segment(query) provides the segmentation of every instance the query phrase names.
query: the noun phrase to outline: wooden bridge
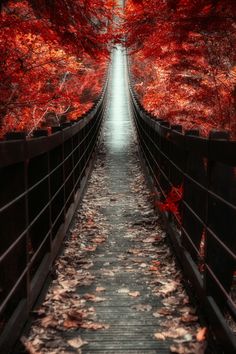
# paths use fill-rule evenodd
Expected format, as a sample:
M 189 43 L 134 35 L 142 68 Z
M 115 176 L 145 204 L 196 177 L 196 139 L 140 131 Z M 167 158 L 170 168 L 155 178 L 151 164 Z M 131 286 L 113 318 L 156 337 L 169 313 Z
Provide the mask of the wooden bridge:
M 236 353 L 235 324 L 235 287 L 233 274 L 235 270 L 236 192 L 235 170 L 236 162 L 236 144 L 222 132 L 212 132 L 209 139 L 202 138 L 197 130 L 182 132 L 182 126 L 171 126 L 165 121 L 153 119 L 140 105 L 128 79 L 126 56 L 119 47 L 114 53 L 109 75 L 101 95 L 91 110 L 76 122 L 54 128 L 52 136 L 45 136 L 45 131 L 36 131 L 34 138 L 28 139 L 20 133 L 8 133 L 8 141 L 0 142 L 1 193 L 0 204 L 0 353 L 81 353 L 120 354 L 189 353 Z M 155 206 L 166 201 L 171 190 L 176 192 L 179 205 L 176 213 L 171 213 L 166 206 L 160 215 Z M 179 266 L 173 260 L 172 251 L 178 258 Z M 208 343 L 205 339 L 205 327 L 208 327 Z M 21 337 L 24 347 L 16 341 Z M 145 185 L 144 174 L 150 189 Z

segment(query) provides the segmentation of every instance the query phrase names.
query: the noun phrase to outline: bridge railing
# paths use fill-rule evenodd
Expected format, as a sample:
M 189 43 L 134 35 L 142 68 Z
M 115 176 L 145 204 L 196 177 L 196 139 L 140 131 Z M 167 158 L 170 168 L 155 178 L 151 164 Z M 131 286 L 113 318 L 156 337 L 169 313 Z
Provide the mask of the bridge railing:
M 157 202 L 162 208 L 167 230 L 187 276 L 201 306 L 205 308 L 210 325 L 217 338 L 219 345 L 228 353 L 236 352 L 236 339 L 229 323 L 235 328 L 236 312 L 236 281 L 234 277 L 236 269 L 236 141 L 230 141 L 226 132 L 212 131 L 208 138 L 201 137 L 198 130 L 188 130 L 184 132 L 180 125 L 171 125 L 167 122 L 153 117 L 141 106 L 135 93 L 130 86 L 132 108 L 140 149 L 156 192 Z M 173 209 L 168 212 L 168 207 Z
M 11 133 L 7 135 L 8 140 L 0 142 L 0 281 L 0 353 L 8 353 L 17 338 L 42 287 L 48 274 L 53 261 L 58 253 L 75 210 L 82 197 L 87 179 L 91 168 L 94 149 L 98 138 L 104 110 L 106 91 L 106 84 L 104 90 L 94 106 L 84 117 L 73 123 L 69 122 L 59 127 L 52 128 L 52 135 L 48 136 L 45 131 L 36 131 L 34 138 L 26 139 L 23 133 Z

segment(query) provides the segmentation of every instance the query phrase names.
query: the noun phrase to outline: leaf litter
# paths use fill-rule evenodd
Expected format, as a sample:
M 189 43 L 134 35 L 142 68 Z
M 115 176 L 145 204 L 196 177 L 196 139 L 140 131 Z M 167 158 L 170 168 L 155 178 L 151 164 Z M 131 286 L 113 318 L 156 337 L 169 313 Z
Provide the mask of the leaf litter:
M 41 306 L 36 309 L 32 312 L 33 321 L 31 329 L 27 336 L 22 336 L 21 341 L 29 354 L 51 353 L 55 354 L 70 353 L 70 348 L 77 349 L 77 353 L 80 353 L 80 348 L 89 344 L 75 331 L 83 329 L 95 331 L 107 330 L 111 325 L 96 320 L 96 310 L 89 303 L 99 303 L 108 300 L 98 294 L 106 291 L 104 286 L 98 286 L 94 289 L 94 293 L 86 293 L 79 296 L 77 290 L 79 287 L 92 286 L 96 277 L 90 272 L 94 265 L 91 259 L 91 254 L 106 241 L 109 231 L 106 221 L 97 211 L 100 207 L 88 204 L 85 200 L 82 205 L 75 218 L 67 239 L 66 238 L 65 245 L 62 255 L 57 259 L 52 270 L 53 278 L 45 299 Z M 115 272 L 109 269 L 104 273 L 108 276 L 114 276 Z M 68 339 L 66 334 L 67 332 L 73 337 Z

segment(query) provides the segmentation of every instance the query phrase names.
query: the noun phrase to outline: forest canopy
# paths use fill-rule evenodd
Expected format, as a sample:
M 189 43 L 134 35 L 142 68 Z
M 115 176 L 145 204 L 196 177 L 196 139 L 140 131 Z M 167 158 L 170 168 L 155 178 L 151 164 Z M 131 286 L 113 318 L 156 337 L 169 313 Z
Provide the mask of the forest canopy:
M 117 42 L 126 45 L 130 58 L 130 70 L 134 83 L 134 87 L 143 106 L 154 116 L 168 121 L 172 124 L 181 124 L 185 129 L 200 128 L 202 134 L 207 135 L 212 128 L 230 131 L 231 137 L 236 138 L 236 57 L 235 53 L 236 37 L 236 1 L 230 0 L 126 0 L 120 30 L 113 25 L 114 16 L 119 17 L 116 0 L 7 0 L 1 1 L 0 24 L 1 33 L 0 38 L 1 59 L 0 64 L 0 137 L 10 130 L 25 130 L 30 134 L 35 129 L 52 124 L 59 124 L 62 117 L 66 115 L 67 119 L 75 120 L 91 107 L 101 91 L 112 45 Z
M 134 81 L 134 86 L 144 107 L 155 116 L 166 120 L 173 124 L 182 124 L 185 129 L 200 128 L 204 136 L 212 129 L 221 129 L 230 131 L 232 137 L 236 138 L 236 55 L 235 51 L 236 43 L 236 2 L 232 0 L 128 0 L 126 4 L 125 20 L 126 34 L 126 41 L 131 57 L 131 70 Z
M 0 39 L 0 50 L 1 54 L 0 69 L 0 119 L 1 137 L 9 130 L 24 130 L 30 133 L 43 124 L 58 124 L 62 116 L 66 115 L 68 119 L 76 119 L 90 108 L 101 90 L 108 61 L 109 45 L 111 38 L 111 25 L 114 4 L 113 0 L 48 0 L 39 0 L 19 1 L 10 0 L 1 2 L 0 25 L 1 32 Z

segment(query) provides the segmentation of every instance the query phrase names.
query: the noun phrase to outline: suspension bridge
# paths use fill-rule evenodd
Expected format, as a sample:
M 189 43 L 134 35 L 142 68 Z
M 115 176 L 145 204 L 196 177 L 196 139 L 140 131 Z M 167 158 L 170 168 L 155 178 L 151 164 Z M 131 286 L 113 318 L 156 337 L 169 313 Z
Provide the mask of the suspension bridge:
M 236 144 L 223 132 L 213 131 L 208 139 L 202 138 L 197 130 L 182 131 L 182 126 L 173 126 L 162 120 L 156 120 L 142 108 L 132 88 L 132 80 L 129 76 L 126 54 L 120 47 L 114 50 L 112 61 L 103 91 L 91 110 L 76 122 L 54 127 L 50 136 L 38 129 L 30 140 L 20 133 L 8 133 L 7 140 L 0 143 L 1 195 L 0 204 L 0 349 L 0 353 L 23 352 L 18 339 L 23 336 L 26 350 L 33 353 L 30 343 L 38 344 L 41 353 L 100 353 L 145 354 L 181 352 L 181 345 L 186 344 L 188 352 L 236 353 L 235 324 L 235 286 L 234 281 L 235 263 L 236 199 L 235 188 Z M 160 214 L 155 206 L 168 198 L 168 192 L 174 188 L 179 195 L 179 209 L 176 215 L 165 209 Z M 202 327 L 208 327 L 208 347 L 194 336 Z M 173 261 L 173 251 L 177 258 L 178 266 Z

